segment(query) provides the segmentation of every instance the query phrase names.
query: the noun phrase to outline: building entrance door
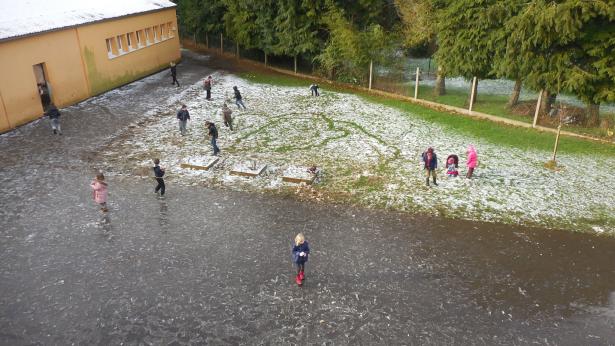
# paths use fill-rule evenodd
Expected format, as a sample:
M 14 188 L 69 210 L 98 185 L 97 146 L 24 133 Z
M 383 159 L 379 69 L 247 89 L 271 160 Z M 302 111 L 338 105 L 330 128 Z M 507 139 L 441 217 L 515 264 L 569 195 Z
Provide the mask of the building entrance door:
M 37 85 L 38 91 L 41 100 L 42 106 L 45 112 L 51 103 L 51 89 L 49 84 L 46 78 L 45 71 L 45 67 L 43 62 L 39 64 L 33 65 L 33 69 Z

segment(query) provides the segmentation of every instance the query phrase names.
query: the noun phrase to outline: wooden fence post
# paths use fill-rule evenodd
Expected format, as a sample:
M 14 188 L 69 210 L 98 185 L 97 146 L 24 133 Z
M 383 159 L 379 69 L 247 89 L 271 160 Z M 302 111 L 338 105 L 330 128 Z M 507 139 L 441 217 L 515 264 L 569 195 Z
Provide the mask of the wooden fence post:
M 264 54 L 265 66 L 267 66 L 268 62 L 268 54 L 265 52 Z
M 532 126 L 534 129 L 536 126 L 540 109 L 541 102 L 542 98 L 543 90 L 541 90 L 539 94 L 535 112 L 533 121 Z
M 471 95 L 470 99 L 469 112 L 471 113 L 473 108 L 474 100 L 476 95 L 475 94 L 476 85 L 477 81 L 477 77 L 475 76 L 473 79 L 472 84 Z
M 236 46 L 236 58 L 239 59 L 240 57 L 239 43 L 237 41 Z
M 416 72 L 415 86 L 414 95 L 414 96 L 415 101 L 418 97 L 418 93 L 419 77 L 419 75 L 420 69 L 421 68 L 417 67 Z
M 370 60 L 369 73 L 369 80 L 368 89 L 371 90 L 372 88 L 372 84 L 373 66 L 373 60 Z
M 220 54 L 223 54 L 224 50 L 223 52 L 223 33 L 221 33 L 220 36 Z
M 209 45 L 208 32 L 206 34 L 206 45 L 207 47 L 205 48 L 209 49 Z
M 294 59 L 294 72 L 296 75 L 297 71 L 297 57 L 295 54 Z
M 562 125 L 561 122 L 560 123 L 558 126 L 556 138 L 554 148 L 552 159 L 553 162 L 555 163 L 558 146 L 560 135 Z

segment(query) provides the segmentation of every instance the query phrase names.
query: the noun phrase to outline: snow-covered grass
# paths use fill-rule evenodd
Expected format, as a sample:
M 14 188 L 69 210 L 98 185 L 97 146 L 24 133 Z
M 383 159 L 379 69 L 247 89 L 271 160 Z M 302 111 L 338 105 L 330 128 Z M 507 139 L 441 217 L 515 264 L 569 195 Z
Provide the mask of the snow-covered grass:
M 614 157 L 562 153 L 557 157 L 561 170 L 547 170 L 543 165 L 550 157 L 550 152 L 501 146 L 488 141 L 463 135 L 447 127 L 426 121 L 416 114 L 368 101 L 358 96 L 324 91 L 321 97 L 311 97 L 307 87 L 287 87 L 253 83 L 232 75 L 219 73 L 214 75 L 213 101 L 207 101 L 199 82 L 179 95 L 168 100 L 169 111 L 160 112 L 110 144 L 103 156 L 107 164 L 122 172 L 141 172 L 151 164 L 151 158 L 159 157 L 166 168 L 170 188 L 174 184 L 200 184 L 248 190 L 286 192 L 296 185 L 281 182 L 283 172 L 290 167 L 315 165 L 324 172 L 316 188 L 324 197 L 367 206 L 387 208 L 469 219 L 534 225 L 575 230 L 615 233 Z M 461 178 L 445 178 L 443 160 L 451 153 L 458 154 L 465 163 L 465 151 L 468 144 L 476 145 L 479 156 L 479 165 L 472 180 Z M 191 158 L 209 155 L 211 150 L 204 123 L 213 120 L 218 126 L 220 134 L 218 145 L 222 149 L 221 160 L 209 171 L 182 169 L 179 164 Z M 434 147 L 440 159 L 438 187 L 427 187 L 420 165 L 420 154 L 428 146 Z M 266 173 L 254 178 L 232 176 L 228 172 L 236 165 L 252 161 L 267 165 Z M 175 115 L 179 102 L 186 103 L 192 117 L 187 136 L 180 136 Z M 222 126 L 221 106 L 226 100 L 233 110 L 235 132 Z M 241 90 L 247 110 L 238 110 L 230 100 L 234 84 Z

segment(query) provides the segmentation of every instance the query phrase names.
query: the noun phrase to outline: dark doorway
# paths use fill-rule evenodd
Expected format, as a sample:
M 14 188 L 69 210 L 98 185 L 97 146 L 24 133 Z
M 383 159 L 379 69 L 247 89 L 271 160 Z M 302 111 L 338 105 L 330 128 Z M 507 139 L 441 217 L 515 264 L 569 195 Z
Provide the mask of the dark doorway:
M 51 89 L 46 77 L 44 62 L 39 64 L 33 65 L 33 69 L 35 76 L 36 81 L 39 95 L 41 100 L 42 106 L 45 112 L 51 103 Z

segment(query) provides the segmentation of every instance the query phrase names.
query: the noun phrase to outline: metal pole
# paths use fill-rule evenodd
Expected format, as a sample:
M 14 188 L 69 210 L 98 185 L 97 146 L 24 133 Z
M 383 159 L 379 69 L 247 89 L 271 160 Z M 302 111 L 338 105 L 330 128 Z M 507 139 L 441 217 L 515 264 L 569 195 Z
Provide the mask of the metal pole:
M 418 96 L 418 92 L 419 78 L 420 69 L 418 66 L 416 70 L 415 88 L 414 95 L 414 99 L 416 100 Z
M 538 118 L 542 97 L 544 90 L 541 90 L 539 94 L 535 112 L 532 127 L 535 128 L 536 126 L 536 125 Z
M 371 90 L 372 88 L 372 83 L 373 65 L 373 60 L 370 60 L 369 75 L 369 82 L 368 89 Z
M 470 114 L 472 112 L 475 96 L 476 85 L 477 81 L 477 77 L 475 76 L 473 79 L 471 93 L 469 109 Z

